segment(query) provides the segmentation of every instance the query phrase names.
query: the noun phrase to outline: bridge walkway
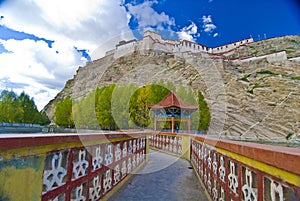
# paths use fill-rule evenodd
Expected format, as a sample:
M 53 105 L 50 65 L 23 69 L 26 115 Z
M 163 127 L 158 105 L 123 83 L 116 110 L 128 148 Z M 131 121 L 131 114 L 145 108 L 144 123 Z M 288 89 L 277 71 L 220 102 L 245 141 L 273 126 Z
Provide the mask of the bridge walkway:
M 150 150 L 148 163 L 143 167 L 134 175 L 115 193 L 110 197 L 109 201 L 141 201 L 139 200 L 148 201 L 183 201 L 187 200 L 192 201 L 209 201 L 193 170 L 191 165 L 188 161 L 163 153 L 151 150 Z

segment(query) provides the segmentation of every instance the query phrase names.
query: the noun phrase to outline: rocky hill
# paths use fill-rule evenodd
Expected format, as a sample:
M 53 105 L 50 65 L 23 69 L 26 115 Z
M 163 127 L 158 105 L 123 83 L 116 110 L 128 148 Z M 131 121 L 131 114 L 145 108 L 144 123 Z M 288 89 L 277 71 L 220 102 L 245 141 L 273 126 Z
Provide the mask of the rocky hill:
M 49 116 L 53 121 L 54 113 L 54 103 L 69 95 L 76 100 L 83 97 L 97 86 L 107 85 L 112 83 L 125 84 L 134 83 L 140 86 L 160 80 L 171 81 L 176 85 L 183 84 L 202 91 L 211 110 L 212 118 L 208 134 L 232 138 L 268 140 L 295 141 L 300 140 L 300 60 L 300 36 L 284 36 L 242 45 L 235 49 L 222 54 L 198 53 L 185 52 L 181 53 L 174 53 L 157 50 L 137 51 L 115 59 L 113 55 L 108 55 L 102 58 L 86 64 L 84 67 L 79 67 L 73 79 L 67 81 L 64 89 L 44 108 Z

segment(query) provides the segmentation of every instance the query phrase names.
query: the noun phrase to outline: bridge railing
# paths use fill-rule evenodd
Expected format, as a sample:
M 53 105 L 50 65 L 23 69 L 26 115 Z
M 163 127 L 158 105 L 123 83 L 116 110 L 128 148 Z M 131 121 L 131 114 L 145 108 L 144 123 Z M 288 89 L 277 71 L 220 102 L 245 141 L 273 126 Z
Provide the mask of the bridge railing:
M 253 200 L 288 201 L 300 200 L 300 149 L 250 143 L 209 138 L 200 136 L 169 133 L 160 133 L 150 137 L 149 142 L 150 148 L 159 150 L 171 154 L 179 156 L 191 161 L 197 176 L 205 188 L 207 193 L 215 201 L 240 200 L 255 201 Z
M 79 135 L 75 134 L 33 135 L 28 136 L 16 135 L 11 135 L 1 136 L 0 141 L 0 200 L 93 200 L 106 199 L 129 178 L 129 176 L 145 163 L 147 159 L 146 155 L 148 151 L 147 133 L 143 132 L 131 132 L 130 135 L 122 133 L 96 134 L 83 134 Z

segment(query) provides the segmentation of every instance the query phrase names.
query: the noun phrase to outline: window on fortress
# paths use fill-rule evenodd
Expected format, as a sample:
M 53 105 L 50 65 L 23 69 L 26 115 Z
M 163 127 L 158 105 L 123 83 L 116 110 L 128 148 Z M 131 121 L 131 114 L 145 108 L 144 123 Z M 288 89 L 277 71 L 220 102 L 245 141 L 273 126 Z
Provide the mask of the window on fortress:
M 226 47 L 227 48 L 228 48 L 227 44 Z

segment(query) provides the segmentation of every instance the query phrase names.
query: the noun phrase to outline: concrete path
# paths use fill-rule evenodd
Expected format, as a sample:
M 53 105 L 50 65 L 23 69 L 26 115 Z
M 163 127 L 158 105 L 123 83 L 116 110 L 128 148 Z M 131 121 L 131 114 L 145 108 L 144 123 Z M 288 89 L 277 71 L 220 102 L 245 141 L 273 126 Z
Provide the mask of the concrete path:
M 138 172 L 130 178 L 128 182 L 117 191 L 109 200 L 112 201 L 183 201 L 206 201 L 208 200 L 201 185 L 197 179 L 196 175 L 189 162 L 183 159 L 179 159 L 176 157 L 166 154 L 150 150 L 149 158 L 149 162 Z

